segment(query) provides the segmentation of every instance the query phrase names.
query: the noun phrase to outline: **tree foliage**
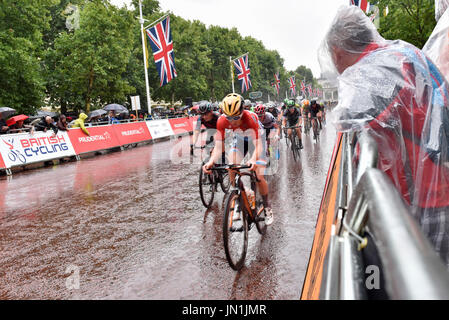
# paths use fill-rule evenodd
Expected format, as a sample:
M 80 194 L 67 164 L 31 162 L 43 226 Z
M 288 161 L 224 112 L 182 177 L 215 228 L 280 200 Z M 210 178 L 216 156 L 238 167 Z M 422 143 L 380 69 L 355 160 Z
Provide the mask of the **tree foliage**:
M 43 34 L 49 27 L 50 15 L 48 8 L 55 2 L 51 0 L 21 1 L 2 0 L 0 5 L 0 106 L 6 106 L 14 108 L 20 113 L 33 113 L 36 108 L 42 105 L 45 94 L 45 80 L 42 74 L 42 67 L 41 56 L 44 49 Z
M 423 47 L 433 30 L 436 24 L 434 16 L 434 0 L 380 0 L 378 4 L 380 12 L 384 12 L 385 8 L 388 7 L 388 15 L 385 16 L 381 15 L 379 32 L 384 38 L 393 40 L 400 39 L 410 43 L 419 48 Z
M 3 0 L 0 5 L 0 106 L 14 107 L 20 112 L 31 113 L 44 104 L 61 108 L 62 113 L 68 110 L 85 111 L 102 107 L 106 104 L 114 102 L 128 105 L 130 95 L 141 95 L 141 101 L 146 101 L 146 97 L 141 30 L 139 15 L 138 0 L 133 0 L 130 7 L 118 8 L 108 0 L 25 0 L 21 1 Z M 148 72 L 152 100 L 178 101 L 190 96 L 196 101 L 203 99 L 219 100 L 232 90 L 230 57 L 235 58 L 248 52 L 251 71 L 252 91 L 262 91 L 264 100 L 275 97 L 275 91 L 271 84 L 274 80 L 274 74 L 279 72 L 282 83 L 281 93 L 288 89 L 287 79 L 290 74 L 295 73 L 298 80 L 304 77 L 308 83 L 314 80 L 310 69 L 300 65 L 295 72 L 285 70 L 280 54 L 274 50 L 267 50 L 261 41 L 250 37 L 242 37 L 236 28 L 230 29 L 217 26 L 207 26 L 199 21 L 190 21 L 170 13 L 175 61 L 178 77 L 162 88 L 150 48 Z M 143 15 L 147 24 L 165 15 L 157 0 L 143 0 Z M 240 86 L 235 76 L 235 91 L 240 93 Z

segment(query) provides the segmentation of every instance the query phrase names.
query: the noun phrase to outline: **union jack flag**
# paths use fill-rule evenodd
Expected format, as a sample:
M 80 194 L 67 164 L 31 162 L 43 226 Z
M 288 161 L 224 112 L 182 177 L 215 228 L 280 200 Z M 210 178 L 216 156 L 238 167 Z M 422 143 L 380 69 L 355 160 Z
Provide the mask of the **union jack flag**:
M 274 76 L 275 76 L 275 80 L 274 84 L 277 91 L 278 96 L 279 96 L 280 84 L 280 82 L 279 73 L 275 73 Z
M 309 96 L 311 96 L 313 93 L 312 86 L 311 85 L 307 85 L 309 86 L 307 87 L 309 92 Z
M 304 82 L 302 80 L 301 82 L 301 92 L 302 92 L 305 97 L 306 95 L 306 86 Z
M 290 87 L 289 87 L 291 91 L 293 97 L 294 96 L 296 95 L 296 91 L 295 76 L 293 76 L 289 78 Z
M 177 77 L 177 73 L 175 68 L 173 44 L 170 26 L 170 18 L 168 15 L 166 18 L 154 26 L 145 30 L 150 40 L 150 44 L 152 49 L 155 63 L 160 76 L 160 85 L 161 87 Z
M 250 71 L 248 58 L 248 54 L 246 54 L 241 57 L 233 61 L 235 68 L 237 72 L 237 76 L 241 86 L 242 92 L 243 93 L 249 90 L 252 86 L 250 78 Z
M 354 5 L 359 7 L 360 8 L 365 12 L 369 12 L 370 6 L 370 2 L 369 2 L 366 0 L 350 0 L 350 5 Z

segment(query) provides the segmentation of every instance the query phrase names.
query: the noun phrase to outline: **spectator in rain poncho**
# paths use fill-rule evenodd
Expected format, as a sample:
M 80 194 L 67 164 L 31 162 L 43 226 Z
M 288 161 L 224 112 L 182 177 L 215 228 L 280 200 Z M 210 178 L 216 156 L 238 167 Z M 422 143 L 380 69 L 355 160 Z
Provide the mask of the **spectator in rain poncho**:
M 416 47 L 400 40 L 388 41 L 382 38 L 368 17 L 356 6 L 340 8 L 319 50 L 319 59 L 323 74 L 329 76 L 339 76 L 339 102 L 335 108 L 336 126 L 339 131 L 353 131 L 366 130 L 372 135 L 378 144 L 379 158 L 378 168 L 385 172 L 399 191 L 429 239 L 449 268 L 449 139 L 448 84 L 435 65 Z
M 75 120 L 73 126 L 72 124 L 72 128 L 77 128 L 77 127 L 81 128 L 82 131 L 89 136 L 90 136 L 90 134 L 86 128 L 84 123 L 85 121 L 88 117 L 85 113 L 80 113 L 79 118 Z
M 449 7 L 449 0 L 435 0 L 435 17 L 437 21 L 437 24 L 427 42 L 423 48 L 423 52 L 435 63 L 445 77 L 449 80 L 449 10 L 446 9 Z

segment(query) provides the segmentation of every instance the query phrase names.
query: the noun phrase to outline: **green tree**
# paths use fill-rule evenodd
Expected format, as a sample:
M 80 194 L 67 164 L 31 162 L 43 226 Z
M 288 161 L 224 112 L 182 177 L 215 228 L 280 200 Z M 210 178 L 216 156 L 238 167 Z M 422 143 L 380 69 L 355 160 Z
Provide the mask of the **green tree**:
M 119 9 L 105 1 L 95 0 L 87 3 L 81 10 L 79 28 L 71 33 L 62 33 L 55 41 L 55 50 L 48 54 L 48 61 L 55 64 L 53 69 L 54 89 L 50 94 L 53 100 L 59 101 L 63 100 L 76 109 L 83 108 L 86 112 L 90 111 L 92 103 L 96 106 L 111 102 L 124 102 L 127 94 L 136 92 L 124 77 L 133 46 L 132 25 L 130 21 L 132 13 L 125 8 Z
M 42 74 L 42 65 L 41 61 L 44 48 L 43 45 L 42 35 L 45 30 L 49 28 L 50 14 L 48 8 L 56 2 L 52 0 L 20 1 L 2 0 L 0 5 L 0 105 L 14 108 L 20 113 L 32 113 L 42 104 L 45 93 L 45 80 Z
M 217 26 L 210 26 L 204 36 L 205 37 L 205 41 L 209 49 L 209 58 L 212 64 L 207 75 L 209 90 L 210 91 L 209 96 L 216 101 L 220 101 L 227 94 L 232 91 L 231 76 L 231 66 L 229 57 L 233 56 L 235 58 L 239 54 L 245 53 L 240 51 L 239 44 L 241 37 L 236 28 L 230 29 Z
M 388 5 L 389 14 L 385 16 L 381 15 L 379 32 L 384 38 L 393 40 L 400 39 L 408 42 L 419 48 L 423 47 L 433 30 L 436 24 L 434 16 L 434 0 L 379 0 L 378 5 L 381 13 L 383 12 Z

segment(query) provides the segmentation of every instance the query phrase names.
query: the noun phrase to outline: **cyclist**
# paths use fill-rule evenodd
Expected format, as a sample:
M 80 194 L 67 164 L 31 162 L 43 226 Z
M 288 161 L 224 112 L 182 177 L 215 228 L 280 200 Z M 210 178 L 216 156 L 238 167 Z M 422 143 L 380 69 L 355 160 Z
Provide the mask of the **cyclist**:
M 310 124 L 309 120 L 310 116 L 310 101 L 306 99 L 305 98 L 302 102 L 302 107 L 301 109 L 302 117 L 304 120 L 305 133 L 308 134 L 308 129 L 310 128 Z
M 295 102 L 292 100 L 288 100 L 287 105 L 288 109 L 283 113 L 283 127 L 287 127 L 299 126 L 295 129 L 299 139 L 300 149 L 303 149 L 301 133 L 301 126 L 300 128 L 301 122 L 301 114 L 299 110 L 295 107 Z M 287 129 L 287 133 L 290 138 L 291 135 L 291 129 Z
M 271 113 L 276 120 L 280 119 L 279 118 L 280 113 L 278 109 L 276 107 L 274 103 L 270 103 L 268 106 L 268 108 L 267 112 Z
M 328 107 L 326 103 L 327 102 L 323 102 L 322 106 L 321 104 L 322 108 L 322 112 L 321 110 L 322 116 L 321 114 L 323 124 L 327 123 L 326 122 L 326 108 Z
M 247 99 L 245 99 L 244 102 L 243 106 L 245 110 L 249 110 L 249 112 L 252 106 L 252 104 L 251 100 Z
M 256 114 L 244 109 L 244 102 L 242 96 L 238 94 L 232 93 L 226 96 L 222 102 L 223 114 L 219 119 L 217 123 L 217 133 L 215 137 L 215 146 L 210 159 L 203 167 L 204 173 L 210 173 L 210 170 L 219 158 L 224 147 L 225 131 L 230 130 L 234 133 L 234 137 L 232 145 L 228 155 L 229 163 L 234 164 L 240 163 L 248 152 L 252 155 L 247 164 L 251 166 L 251 170 L 255 170 L 258 180 L 258 189 L 262 197 L 265 210 L 265 224 L 270 225 L 273 221 L 273 213 L 268 198 L 268 185 L 264 177 L 264 173 L 267 162 L 265 154 L 265 141 L 262 137 L 262 126 Z M 235 175 L 231 170 L 230 174 L 231 184 L 235 184 Z
M 267 156 L 269 156 L 270 141 L 272 137 L 274 139 L 279 139 L 280 133 L 280 127 L 277 122 L 275 118 L 271 113 L 267 112 L 266 111 L 266 107 L 262 104 L 260 104 L 256 106 L 255 111 L 262 125 L 265 130 L 265 136 L 267 143 Z M 277 129 L 275 135 L 270 135 L 272 129 Z
M 315 123 L 316 126 L 318 124 L 316 122 L 318 118 L 319 126 L 319 128 L 322 129 L 321 122 L 321 105 L 317 104 L 316 100 L 312 100 L 311 102 L 310 109 L 310 113 L 312 121 L 312 127 Z M 319 134 L 319 132 L 317 129 L 317 134 Z
M 203 124 L 206 128 L 207 135 L 206 140 L 206 145 L 212 143 L 214 139 L 214 134 L 215 136 L 217 126 L 217 122 L 220 116 L 219 113 L 212 110 L 212 104 L 207 101 L 201 101 L 198 107 L 198 111 L 199 115 L 193 137 L 193 142 L 190 146 L 191 150 L 191 154 L 193 154 L 193 149 L 196 144 L 198 139 L 201 132 L 201 127 Z

